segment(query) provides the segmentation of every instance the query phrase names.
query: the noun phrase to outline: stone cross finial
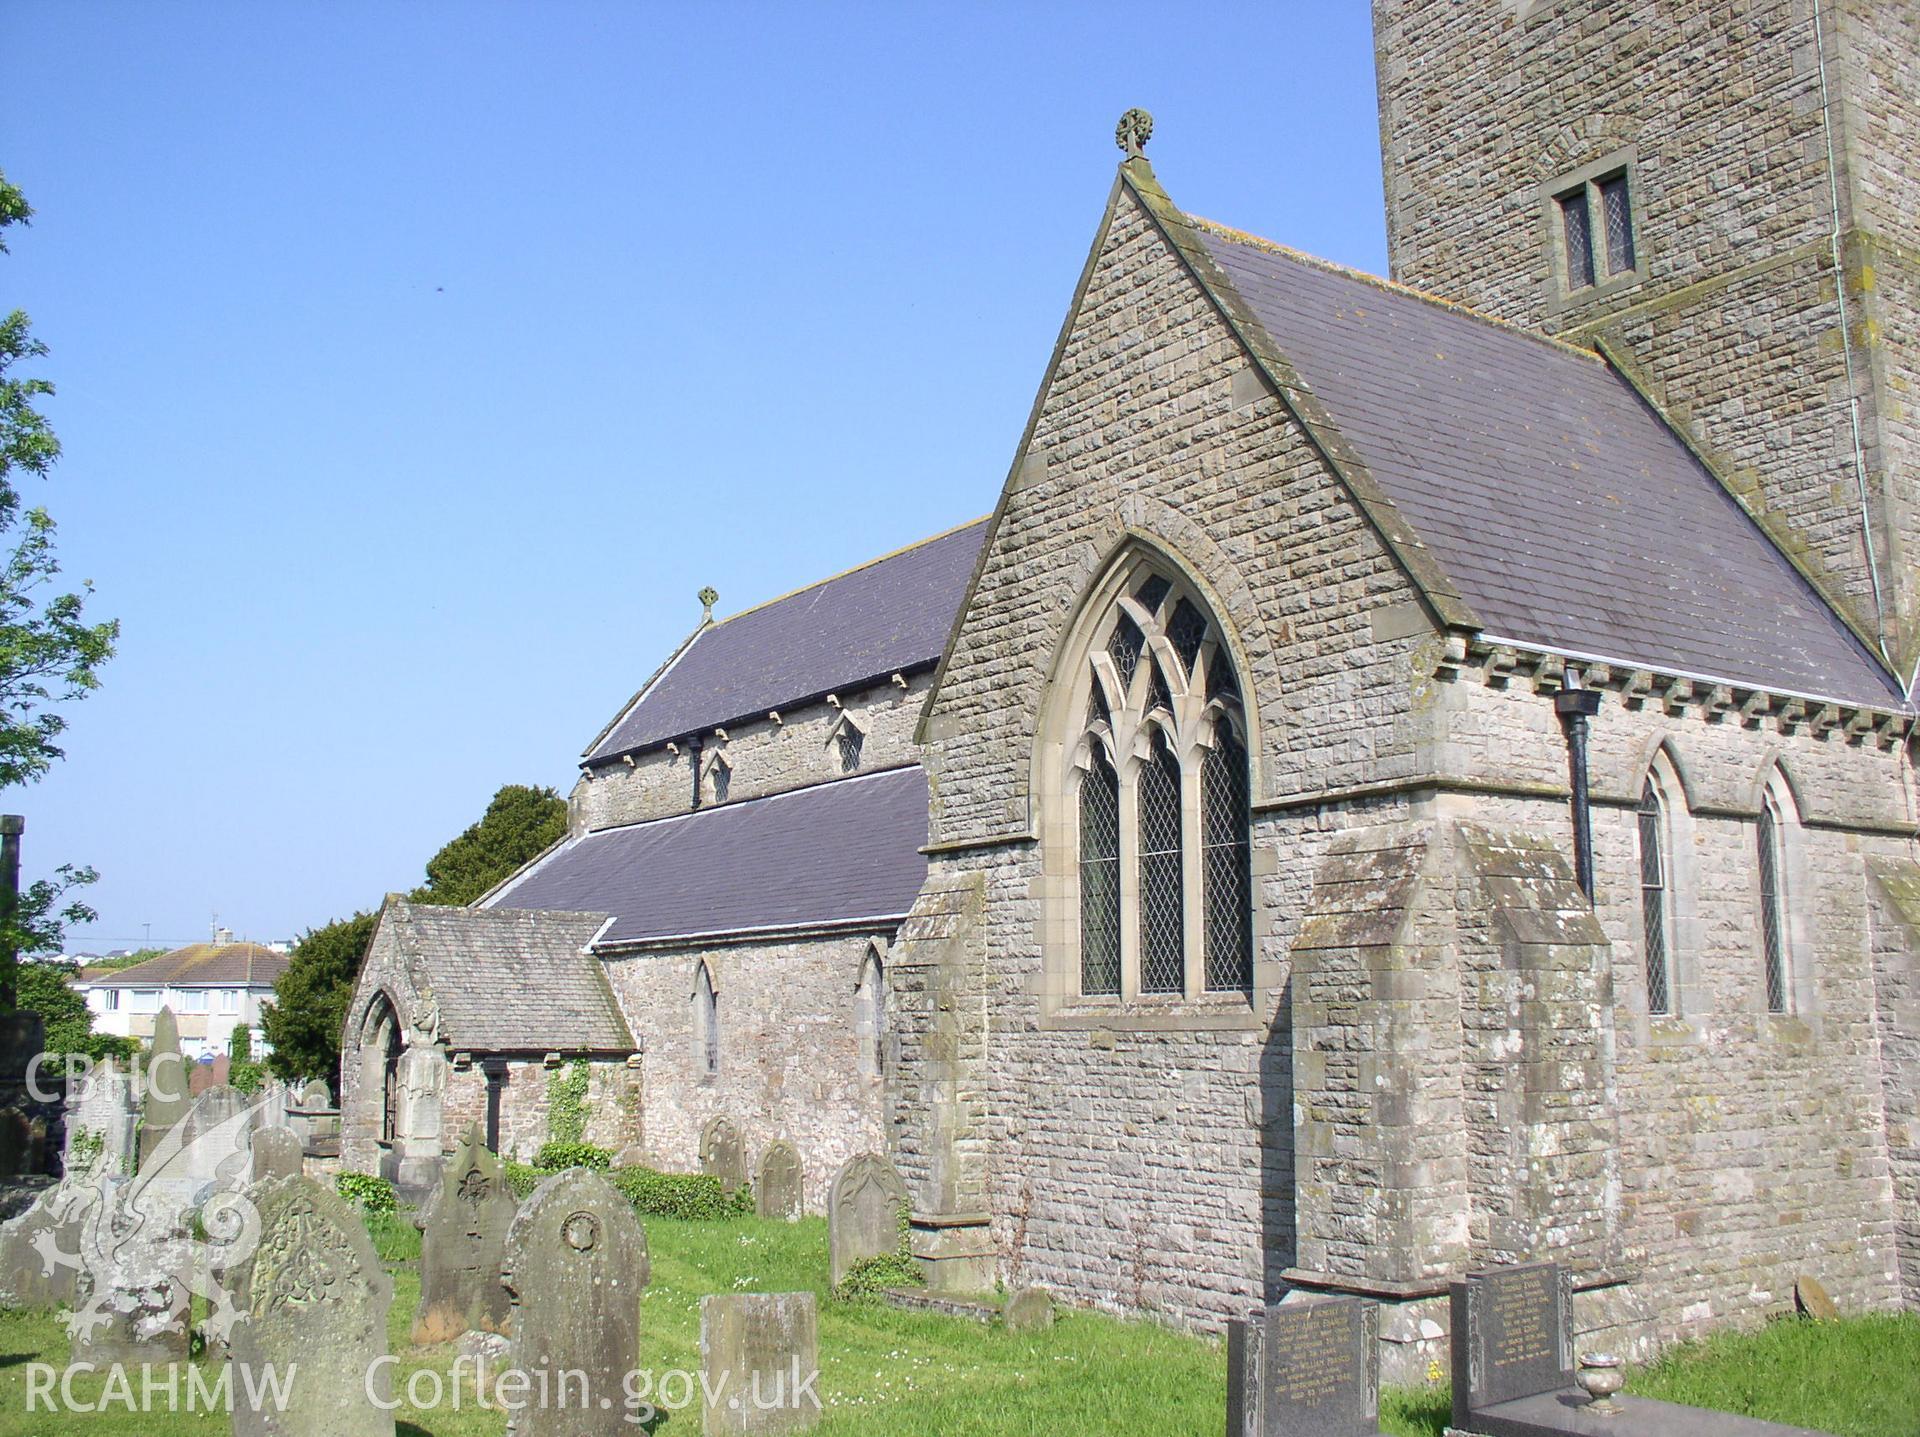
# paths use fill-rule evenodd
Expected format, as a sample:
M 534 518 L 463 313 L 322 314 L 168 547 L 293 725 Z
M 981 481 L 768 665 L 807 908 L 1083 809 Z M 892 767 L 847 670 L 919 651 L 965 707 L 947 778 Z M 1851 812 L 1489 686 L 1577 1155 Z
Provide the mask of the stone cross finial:
M 701 589 L 696 596 L 703 607 L 703 622 L 711 622 L 713 609 L 717 603 L 719 596 L 716 590 L 709 585 Z
M 1115 130 L 1115 142 L 1128 159 L 1144 157 L 1144 147 L 1152 133 L 1153 119 L 1148 111 L 1137 107 L 1128 109 L 1120 118 Z

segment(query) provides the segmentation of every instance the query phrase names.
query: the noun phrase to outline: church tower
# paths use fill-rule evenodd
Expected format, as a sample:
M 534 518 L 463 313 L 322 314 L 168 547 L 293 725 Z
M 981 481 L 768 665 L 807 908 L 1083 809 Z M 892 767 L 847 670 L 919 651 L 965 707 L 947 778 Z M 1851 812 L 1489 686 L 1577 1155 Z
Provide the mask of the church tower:
M 1910 683 L 1920 654 L 1920 4 L 1901 0 L 1451 0 L 1374 0 L 1374 19 L 1389 244 L 1394 278 L 1509 320 L 1603 349 L 1673 417 L 1754 513 Z

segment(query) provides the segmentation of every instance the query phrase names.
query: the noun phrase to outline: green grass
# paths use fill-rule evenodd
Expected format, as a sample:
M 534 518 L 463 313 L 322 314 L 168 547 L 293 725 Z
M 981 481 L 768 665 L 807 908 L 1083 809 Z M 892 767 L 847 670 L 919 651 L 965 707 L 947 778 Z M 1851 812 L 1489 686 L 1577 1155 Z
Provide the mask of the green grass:
M 1148 1430 L 1169 1437 L 1215 1437 L 1224 1427 L 1225 1359 L 1222 1345 L 1141 1322 L 1067 1310 L 1049 1331 L 1017 1335 L 959 1320 L 901 1312 L 878 1302 L 838 1303 L 827 1298 L 825 1222 L 769 1223 L 750 1218 L 703 1222 L 648 1219 L 653 1278 L 644 1300 L 642 1365 L 653 1372 L 698 1370 L 698 1299 L 709 1292 L 813 1290 L 820 1299 L 821 1437 L 987 1437 L 1082 1437 Z M 1732 1410 L 1855 1437 L 1920 1437 L 1920 1316 L 1910 1314 L 1819 1326 L 1795 1321 L 1685 1349 L 1631 1375 L 1628 1392 Z M 67 1342 L 54 1314 L 0 1312 L 0 1434 L 39 1437 L 171 1437 L 228 1431 L 224 1415 L 107 1412 L 24 1415 L 26 1362 L 65 1363 Z M 389 1329 L 397 1395 L 416 1371 L 449 1372 L 455 1348 L 406 1345 L 419 1287 L 411 1267 L 419 1239 L 405 1214 L 368 1217 L 375 1244 L 396 1277 Z M 469 1386 L 460 1409 L 400 1410 L 399 1437 L 503 1437 L 504 1414 L 475 1408 Z M 1442 1389 L 1383 1392 L 1382 1426 L 1399 1437 L 1437 1437 L 1447 1421 L 1447 1393 Z M 670 1412 L 654 1429 L 668 1437 L 699 1437 L 698 1412 Z M 99 1395 L 101 1379 L 74 1384 L 83 1399 Z

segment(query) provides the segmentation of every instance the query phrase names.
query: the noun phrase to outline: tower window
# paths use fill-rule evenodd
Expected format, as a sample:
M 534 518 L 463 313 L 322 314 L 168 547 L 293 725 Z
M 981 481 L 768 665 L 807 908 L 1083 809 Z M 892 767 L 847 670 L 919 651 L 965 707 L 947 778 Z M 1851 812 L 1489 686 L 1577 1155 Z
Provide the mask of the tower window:
M 841 773 L 853 773 L 860 766 L 864 735 L 849 722 L 844 722 L 838 731 L 835 743 Z
M 1559 179 L 1546 188 L 1553 234 L 1561 254 L 1560 281 L 1564 293 L 1570 297 L 1637 278 L 1640 256 L 1634 226 L 1635 218 L 1629 167 L 1616 157 Z

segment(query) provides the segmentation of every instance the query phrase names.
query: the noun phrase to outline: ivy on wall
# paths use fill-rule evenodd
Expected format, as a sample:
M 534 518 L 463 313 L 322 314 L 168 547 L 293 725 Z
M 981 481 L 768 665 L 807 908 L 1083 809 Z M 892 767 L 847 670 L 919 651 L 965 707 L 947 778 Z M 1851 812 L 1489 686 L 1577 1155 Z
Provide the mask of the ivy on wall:
M 583 1140 L 588 1118 L 587 1098 L 590 1078 L 589 1066 L 585 1060 L 576 1060 L 562 1072 L 557 1072 L 549 1078 L 547 1091 L 548 1103 L 547 1124 L 550 1143 L 577 1144 Z

